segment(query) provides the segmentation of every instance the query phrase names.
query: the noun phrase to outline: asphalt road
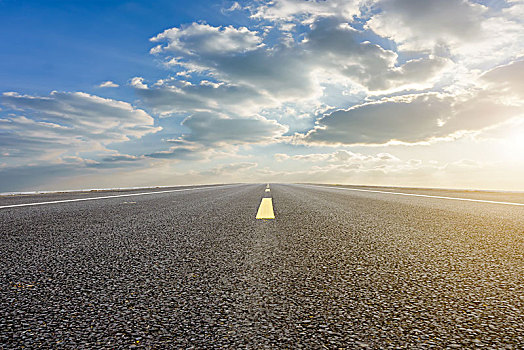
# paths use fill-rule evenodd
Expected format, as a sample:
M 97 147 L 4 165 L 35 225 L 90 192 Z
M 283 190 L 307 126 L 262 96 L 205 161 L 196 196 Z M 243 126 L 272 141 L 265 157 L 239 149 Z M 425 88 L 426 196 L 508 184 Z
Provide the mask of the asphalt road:
M 524 349 L 524 206 L 380 193 L 388 191 L 505 202 L 524 203 L 524 194 L 398 189 L 340 188 L 270 184 L 275 220 L 254 219 L 267 185 L 236 185 L 153 194 L 0 209 L 0 349 L 37 348 L 243 348 L 410 348 L 471 348 Z M 92 193 L 0 197 L 0 206 L 54 200 L 94 197 Z M 119 195 L 123 193 L 103 192 L 95 196 Z M 382 192 L 356 191 L 352 189 L 378 190 Z

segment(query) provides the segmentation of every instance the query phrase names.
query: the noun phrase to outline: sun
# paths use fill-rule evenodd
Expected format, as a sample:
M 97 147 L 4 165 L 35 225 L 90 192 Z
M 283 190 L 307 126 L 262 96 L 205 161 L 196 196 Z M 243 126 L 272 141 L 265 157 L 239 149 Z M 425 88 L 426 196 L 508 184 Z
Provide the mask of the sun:
M 524 117 L 518 120 L 514 123 L 512 123 L 511 127 L 502 140 L 507 155 L 513 158 L 524 162 Z

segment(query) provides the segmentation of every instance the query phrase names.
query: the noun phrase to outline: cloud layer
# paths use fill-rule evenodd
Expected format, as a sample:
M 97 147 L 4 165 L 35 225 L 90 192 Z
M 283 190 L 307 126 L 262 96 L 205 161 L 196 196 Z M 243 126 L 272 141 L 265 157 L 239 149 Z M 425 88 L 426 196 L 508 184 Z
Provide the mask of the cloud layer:
M 151 62 L 158 63 L 157 72 L 131 72 L 120 86 L 105 77 L 96 77 L 90 86 L 98 93 L 107 93 L 111 98 L 97 96 L 90 92 L 52 92 L 47 96 L 18 92 L 4 92 L 0 97 L 0 152 L 3 156 L 0 167 L 7 174 L 14 174 L 16 169 L 37 169 L 50 162 L 71 173 L 74 166 L 106 173 L 115 169 L 162 169 L 158 178 L 169 179 L 169 173 L 192 174 L 201 181 L 239 174 L 259 174 L 299 180 L 308 175 L 337 179 L 358 173 L 421 176 L 464 168 L 468 163 L 480 167 L 490 163 L 483 152 L 474 157 L 457 159 L 450 145 L 454 142 L 472 153 L 483 142 L 501 143 L 509 125 L 520 125 L 524 117 L 524 39 L 523 6 L 521 1 L 484 2 L 463 0 L 274 0 L 227 3 L 220 20 L 204 18 L 194 23 L 173 23 L 171 28 L 158 30 L 150 39 Z M 427 147 L 427 158 L 411 157 L 407 147 Z M 441 153 L 449 158 L 431 163 Z
M 162 128 L 154 126 L 154 118 L 141 109 L 137 109 L 128 103 L 100 97 L 80 92 L 72 93 L 54 91 L 48 96 L 43 97 L 39 96 L 22 95 L 10 92 L 4 93 L 0 98 L 0 102 L 12 111 L 8 116 L 0 119 L 0 132 L 2 136 L 0 146 L 4 153 L 12 157 L 23 157 L 27 155 L 34 163 L 39 157 L 52 158 L 74 152 L 104 151 L 106 145 L 116 142 L 122 142 L 140 138 L 147 134 L 158 132 Z

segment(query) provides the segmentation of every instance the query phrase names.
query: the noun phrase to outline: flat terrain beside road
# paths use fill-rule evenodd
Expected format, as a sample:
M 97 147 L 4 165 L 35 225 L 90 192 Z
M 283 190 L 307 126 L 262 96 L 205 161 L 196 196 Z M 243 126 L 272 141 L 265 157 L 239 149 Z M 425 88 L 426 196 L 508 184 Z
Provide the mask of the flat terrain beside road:
M 524 206 L 491 202 L 524 203 L 524 194 L 366 187 L 342 187 L 272 184 L 266 193 L 266 184 L 239 184 L 226 186 L 136 190 L 129 193 L 172 191 L 159 193 L 30 206 L 6 207 L 10 205 L 120 195 L 125 192 L 71 193 L 0 197 L 0 301 L 0 348 L 40 347 L 87 348 L 137 347 L 142 348 L 362 348 L 454 348 L 475 347 L 521 349 L 524 345 Z M 275 220 L 254 219 L 263 197 L 271 197 Z M 465 201 L 435 197 L 455 197 L 480 201 Z M 418 194 L 412 196 L 384 192 Z

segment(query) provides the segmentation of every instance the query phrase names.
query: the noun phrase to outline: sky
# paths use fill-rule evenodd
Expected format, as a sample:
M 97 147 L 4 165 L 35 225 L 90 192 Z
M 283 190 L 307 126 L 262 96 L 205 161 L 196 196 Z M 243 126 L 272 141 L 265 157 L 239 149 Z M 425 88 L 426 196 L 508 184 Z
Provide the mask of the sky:
M 0 192 L 57 190 L 245 182 L 303 182 L 447 188 L 524 190 L 524 0 L 382 0 L 166 1 L 28 1 L 0 0 Z

